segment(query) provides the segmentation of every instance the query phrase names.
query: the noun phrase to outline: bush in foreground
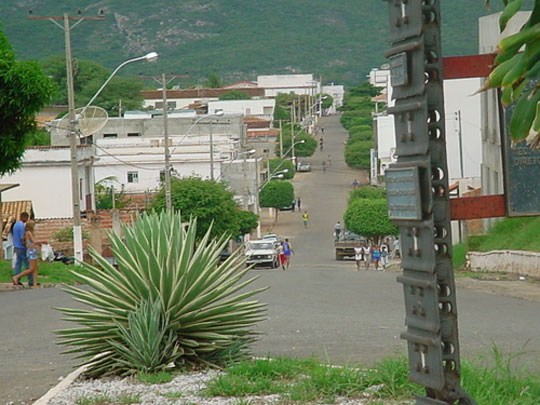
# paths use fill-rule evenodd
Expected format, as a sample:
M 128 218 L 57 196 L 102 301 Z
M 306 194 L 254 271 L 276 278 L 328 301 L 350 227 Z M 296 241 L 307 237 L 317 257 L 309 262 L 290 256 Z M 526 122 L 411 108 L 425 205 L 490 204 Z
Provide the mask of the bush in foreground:
M 89 274 L 85 275 L 72 272 L 77 280 L 90 286 L 89 290 L 69 286 L 65 290 L 89 309 L 60 309 L 68 319 L 81 327 L 57 331 L 64 345 L 72 347 L 67 353 L 78 353 L 88 367 L 88 376 L 123 375 L 158 372 L 170 367 L 191 367 L 223 364 L 227 360 L 236 360 L 246 354 L 247 344 L 253 340 L 252 326 L 263 318 L 264 305 L 256 301 L 244 301 L 263 290 L 247 291 L 243 289 L 255 279 L 241 280 L 247 271 L 241 256 L 236 253 L 220 265 L 220 253 L 227 243 L 227 237 L 210 239 L 211 229 L 196 244 L 196 220 L 191 221 L 184 229 L 180 215 L 166 212 L 159 214 L 143 215 L 130 227 L 124 227 L 125 241 L 112 232 L 109 236 L 112 250 L 118 264 L 117 270 L 93 250 L 91 255 L 97 265 L 82 264 Z

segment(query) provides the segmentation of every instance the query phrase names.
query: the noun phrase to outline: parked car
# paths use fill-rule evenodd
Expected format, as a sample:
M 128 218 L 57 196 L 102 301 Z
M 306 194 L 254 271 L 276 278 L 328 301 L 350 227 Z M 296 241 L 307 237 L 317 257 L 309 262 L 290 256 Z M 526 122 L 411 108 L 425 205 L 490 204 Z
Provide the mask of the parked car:
M 311 170 L 311 164 L 308 162 L 299 162 L 297 165 L 297 171 L 300 172 L 310 172 Z
M 271 241 L 277 248 L 281 243 L 282 241 L 280 237 L 276 234 L 268 234 L 263 236 L 262 240 L 267 241 Z
M 246 243 L 245 251 L 246 261 L 248 265 L 252 265 L 268 266 L 272 268 L 277 268 L 279 265 L 278 251 L 273 241 L 267 240 L 254 240 Z

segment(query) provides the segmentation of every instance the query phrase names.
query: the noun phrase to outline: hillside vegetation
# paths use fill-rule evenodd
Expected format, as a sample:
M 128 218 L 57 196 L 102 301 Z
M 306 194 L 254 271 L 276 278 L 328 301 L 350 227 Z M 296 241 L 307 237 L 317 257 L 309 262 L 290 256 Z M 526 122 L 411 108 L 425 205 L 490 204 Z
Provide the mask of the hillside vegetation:
M 370 69 L 386 62 L 382 53 L 388 48 L 387 17 L 387 5 L 379 0 L 364 1 L 342 0 L 338 2 L 289 0 L 186 0 L 181 2 L 134 0 L 115 0 L 83 1 L 70 6 L 54 0 L 23 1 L 0 1 L 0 21 L 19 58 L 41 58 L 64 52 L 64 40 L 62 31 L 48 21 L 33 21 L 27 19 L 29 7 L 37 15 L 61 15 L 66 11 L 76 16 L 79 5 L 83 15 L 96 15 L 99 9 L 104 9 L 106 21 L 85 21 L 72 31 L 73 55 L 78 58 L 88 59 L 113 68 L 126 59 L 152 51 L 160 53 L 161 59 L 155 64 L 140 63 L 126 68 L 124 74 L 188 73 L 191 77 L 181 82 L 183 86 L 197 82 L 211 72 L 216 72 L 226 80 L 253 79 L 258 74 L 306 72 L 322 74 L 325 81 L 338 81 L 348 84 L 362 82 Z M 492 1 L 492 11 L 485 9 L 484 0 L 455 0 L 442 2 L 443 24 L 443 49 L 445 55 L 477 54 L 477 17 L 500 10 L 500 1 Z

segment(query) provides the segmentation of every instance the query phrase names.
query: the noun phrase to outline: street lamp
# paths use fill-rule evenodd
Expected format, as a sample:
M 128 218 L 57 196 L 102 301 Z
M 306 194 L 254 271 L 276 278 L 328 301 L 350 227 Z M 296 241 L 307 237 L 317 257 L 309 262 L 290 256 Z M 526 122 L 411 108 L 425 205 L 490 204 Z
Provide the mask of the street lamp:
M 67 78 L 69 127 L 70 143 L 71 173 L 72 200 L 73 210 L 73 228 L 74 256 L 77 262 L 83 262 L 83 251 L 80 206 L 79 180 L 78 169 L 77 146 L 77 135 L 75 129 L 76 118 L 75 113 L 74 93 L 73 84 L 73 75 L 71 63 L 71 58 L 70 47 L 66 46 L 68 55 L 66 64 L 67 66 Z M 146 55 L 128 60 L 119 65 L 113 72 L 87 104 L 82 111 L 89 107 L 116 73 L 127 64 L 144 60 L 151 62 L 156 60 L 158 56 L 157 52 L 151 52 Z

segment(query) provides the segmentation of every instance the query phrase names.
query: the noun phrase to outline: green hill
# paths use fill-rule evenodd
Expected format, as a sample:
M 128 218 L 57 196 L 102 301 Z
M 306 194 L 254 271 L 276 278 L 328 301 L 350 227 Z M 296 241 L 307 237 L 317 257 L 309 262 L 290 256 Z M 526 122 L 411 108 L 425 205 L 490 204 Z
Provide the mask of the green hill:
M 19 58 L 39 59 L 64 52 L 64 40 L 62 31 L 50 22 L 28 20 L 28 9 L 32 7 L 33 15 L 61 15 L 66 12 L 76 15 L 78 4 L 83 15 L 97 15 L 99 8 L 105 11 L 106 21 L 86 21 L 71 32 L 74 57 L 92 60 L 112 68 L 126 59 L 154 50 L 162 55 L 156 64 L 139 64 L 127 68 L 125 73 L 138 74 L 154 74 L 162 72 L 191 75 L 187 82 L 194 82 L 211 72 L 216 72 L 226 80 L 253 79 L 259 74 L 302 72 L 312 72 L 323 75 L 325 81 L 336 81 L 350 84 L 362 81 L 370 69 L 385 62 L 383 52 L 387 47 L 387 4 L 380 0 L 341 0 L 333 2 L 325 0 L 186 0 L 173 2 L 162 0 L 120 0 L 80 1 L 71 7 L 54 0 L 35 0 L 31 1 L 4 1 L 0 3 L 0 21 Z M 445 55 L 477 54 L 477 18 L 488 13 L 482 0 L 443 0 L 443 46 Z M 492 1 L 495 12 L 501 1 Z

